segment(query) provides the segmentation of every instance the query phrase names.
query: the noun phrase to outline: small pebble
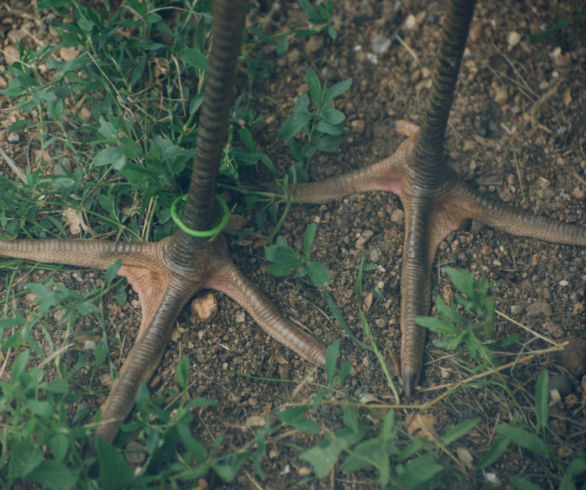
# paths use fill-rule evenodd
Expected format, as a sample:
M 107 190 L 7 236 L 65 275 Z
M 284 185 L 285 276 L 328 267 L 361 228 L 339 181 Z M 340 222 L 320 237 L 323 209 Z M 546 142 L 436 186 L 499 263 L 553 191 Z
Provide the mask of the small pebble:
M 527 317 L 535 317 L 541 314 L 547 317 L 550 317 L 552 313 L 552 308 L 548 303 L 542 302 L 535 302 L 527 307 Z
M 549 376 L 549 391 L 557 390 L 562 397 L 566 396 L 572 392 L 574 387 L 568 375 L 560 373 L 556 373 Z
M 203 321 L 208 321 L 212 319 L 218 311 L 217 302 L 214 293 L 209 293 L 204 296 L 195 298 L 191 303 L 191 307 L 192 311 L 196 314 L 199 319 Z
M 365 126 L 365 121 L 361 119 L 359 119 L 351 122 L 351 128 L 353 133 L 357 134 L 361 134 L 364 132 Z
M 391 217 L 391 221 L 397 223 L 403 222 L 404 218 L 404 211 L 400 209 L 397 209 L 392 212 Z
M 391 44 L 391 39 L 388 38 L 382 35 L 378 35 L 371 41 L 371 47 L 372 51 L 376 54 L 382 54 L 386 52 L 389 48 Z
M 519 305 L 512 305 L 510 309 L 512 315 L 517 315 L 521 314 L 522 311 L 522 307 Z
M 12 144 L 16 144 L 20 142 L 20 134 L 16 133 L 10 133 L 7 138 L 8 143 Z
M 145 461 L 147 453 L 147 447 L 140 443 L 136 441 L 130 441 L 127 445 L 125 449 L 124 454 L 125 458 L 129 464 L 134 465 L 140 465 Z
M 521 40 L 521 36 L 518 32 L 514 31 L 513 31 L 508 34 L 507 39 L 509 46 L 513 47 L 517 45 L 520 41 Z

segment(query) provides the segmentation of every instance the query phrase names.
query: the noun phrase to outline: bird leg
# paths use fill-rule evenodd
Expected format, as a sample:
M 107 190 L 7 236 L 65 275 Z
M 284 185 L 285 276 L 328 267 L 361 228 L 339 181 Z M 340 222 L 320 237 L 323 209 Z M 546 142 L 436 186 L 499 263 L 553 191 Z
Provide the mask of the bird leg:
M 229 258 L 224 238 L 218 235 L 214 240 L 193 237 L 180 230 L 172 236 L 155 243 L 122 243 L 94 240 L 28 240 L 0 241 L 0 256 L 102 269 L 106 269 L 118 259 L 122 262 L 117 274 L 125 277 L 138 294 L 142 312 L 142 319 L 139 333 L 102 408 L 102 416 L 94 436 L 111 441 L 116 435 L 120 425 L 132 408 L 138 387 L 150 378 L 161 358 L 178 314 L 189 299 L 201 289 L 213 289 L 225 293 L 241 305 L 267 333 L 311 362 L 324 364 L 325 348 L 312 337 L 284 318 L 267 298 L 238 271 Z M 206 230 L 213 227 L 216 182 L 221 153 L 225 140 L 229 109 L 231 105 L 233 80 L 237 57 L 240 51 L 247 1 L 216 0 L 214 11 L 214 41 L 209 60 L 193 173 L 183 215 L 183 222 L 189 229 Z
M 404 390 L 407 396 L 411 395 L 420 377 L 425 335 L 424 329 L 415 323 L 415 317 L 428 314 L 430 304 L 431 268 L 437 247 L 445 237 L 471 219 L 515 235 L 531 237 L 552 242 L 586 246 L 586 227 L 558 222 L 548 218 L 535 216 L 482 195 L 464 183 L 444 161 L 443 146 L 446 124 L 474 6 L 474 0 L 452 0 L 445 21 L 442 43 L 436 64 L 426 113 L 421 129 L 407 128 L 408 137 L 390 157 L 359 170 L 313 183 L 297 184 L 294 201 L 300 203 L 323 203 L 356 192 L 379 191 L 393 192 L 401 199 L 405 212 L 406 228 L 403 251 L 401 286 L 401 370 Z

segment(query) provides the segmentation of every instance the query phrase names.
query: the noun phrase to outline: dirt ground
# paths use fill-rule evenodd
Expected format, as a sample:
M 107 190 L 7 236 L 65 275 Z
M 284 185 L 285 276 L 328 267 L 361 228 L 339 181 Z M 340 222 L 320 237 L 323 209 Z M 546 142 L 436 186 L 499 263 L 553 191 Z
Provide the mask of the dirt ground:
M 586 161 L 585 116 L 586 48 L 583 22 L 576 21 L 538 43 L 530 43 L 525 37 L 574 14 L 581 8 L 579 1 L 524 1 L 478 2 L 447 132 L 447 158 L 458 173 L 483 191 L 528 210 L 568 222 L 585 224 Z M 422 117 L 440 33 L 445 2 L 410 0 L 398 2 L 339 0 L 334 8 L 335 43 L 325 34 L 292 42 L 285 56 L 268 55 L 275 68 L 270 80 L 255 83 L 255 107 L 265 118 L 255 138 L 282 172 L 292 163 L 285 143 L 276 137 L 278 126 L 292 112 L 296 96 L 306 91 L 305 72 L 310 67 L 329 85 L 352 77 L 353 85 L 336 106 L 346 114 L 351 135 L 337 155 L 319 154 L 309 174 L 312 181 L 372 163 L 392 153 L 403 138 L 393 130 L 396 120 L 418 121 Z M 245 376 L 325 382 L 325 374 L 272 341 L 229 299 L 217 293 L 218 313 L 210 322 L 201 322 L 187 309 L 181 314 L 174 337 L 150 385 L 152 390 L 175 383 L 173 373 L 178 359 L 187 354 L 193 363 L 191 397 L 204 396 L 217 400 L 220 407 L 200 411 L 192 429 L 209 445 L 219 433 L 226 433 L 225 449 L 237 449 L 253 437 L 252 417 L 266 418 L 273 410 L 307 402 L 316 390 L 306 386 L 249 379 Z M 557 343 L 571 336 L 586 338 L 586 250 L 514 237 L 474 224 L 449 236 L 441 245 L 434 264 L 433 292 L 447 299 L 454 293 L 441 267 L 448 265 L 473 271 L 499 284 L 495 294 L 497 310 L 513 320 L 497 317 L 498 338 L 519 332 L 523 351 L 503 353 L 503 363 L 529 351 L 551 347 L 519 327 L 517 321 Z M 295 205 L 281 233 L 299 250 L 304 231 L 310 222 L 319 223 L 312 258 L 326 264 L 333 278 L 329 290 L 354 334 L 364 339 L 353 289 L 362 255 L 377 268 L 364 274 L 363 291 L 373 300 L 366 314 L 380 349 L 389 360 L 397 358 L 400 349 L 399 290 L 404 227 L 400 201 L 389 193 L 351 196 L 325 205 Z M 318 290 L 302 279 L 278 279 L 268 274 L 264 252 L 257 241 L 230 238 L 230 252 L 235 263 L 275 301 L 285 315 L 303 325 L 326 344 L 342 337 L 341 358 L 352 361 L 353 375 L 344 388 L 354 396 L 368 394 L 383 402 L 393 402 L 376 358 L 347 339 L 330 314 Z M 493 426 L 516 419 L 518 408 L 490 386 L 455 392 L 423 413 L 432 416 L 437 434 L 467 418 L 481 416 L 483 421 L 462 444 L 478 462 L 494 439 Z M 586 445 L 586 397 L 584 380 L 551 409 L 551 436 L 556 442 L 558 457 L 566 464 L 583 453 Z M 247 466 L 231 485 L 208 481 L 215 488 L 290 488 L 309 471 L 293 448 L 270 442 L 269 457 L 263 463 L 265 478 L 261 479 Z M 427 343 L 421 390 L 414 399 L 420 405 L 440 394 L 432 388 L 466 377 L 451 354 L 434 347 L 430 337 Z M 512 448 L 491 469 L 505 488 L 508 476 L 522 475 L 545 488 L 557 488 L 559 475 L 524 451 Z M 551 353 L 505 372 L 511 388 L 525 409 L 532 406 L 537 374 L 545 366 L 553 373 L 564 372 L 557 356 Z M 110 297 L 107 315 L 112 337 L 119 336 L 124 352 L 111 353 L 120 364 L 137 330 L 139 314 L 134 300 L 120 309 Z M 375 473 L 346 474 L 336 467 L 330 478 L 312 483 L 306 488 L 377 488 Z M 305 23 L 297 2 L 276 1 L 267 15 L 268 32 Z M 102 281 L 100 272 L 60 271 L 59 278 L 70 287 L 89 288 L 93 281 Z M 490 488 L 483 473 L 469 469 L 460 480 L 445 482 L 448 488 Z M 373 54 L 373 41 L 378 35 L 391 41 L 384 53 Z M 397 409 L 397 422 L 405 429 L 411 409 Z M 97 409 L 106 397 L 105 392 L 85 401 Z M 316 441 L 298 437 L 292 442 L 307 447 Z M 254 229 L 254 215 L 251 211 L 244 226 Z M 42 278 L 44 273 L 34 271 L 33 278 Z

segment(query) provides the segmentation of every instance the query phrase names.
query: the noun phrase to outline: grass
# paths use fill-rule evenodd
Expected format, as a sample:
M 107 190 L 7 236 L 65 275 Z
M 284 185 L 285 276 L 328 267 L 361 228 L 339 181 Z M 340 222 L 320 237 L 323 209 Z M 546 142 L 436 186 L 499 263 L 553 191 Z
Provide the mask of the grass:
M 332 342 L 327 351 L 325 373 L 316 381 L 254 375 L 217 368 L 221 375 L 244 378 L 252 385 L 290 384 L 295 390 L 307 388 L 292 406 L 273 406 L 242 434 L 225 423 L 203 430 L 199 415 L 221 409 L 216 399 L 193 395 L 194 360 L 182 355 L 174 367 L 174 382 L 152 391 L 143 385 L 137 394 L 136 407 L 112 445 L 101 440 L 93 451 L 90 444 L 96 417 L 93 400 L 103 392 L 103 377 L 116 378 L 115 352 L 122 349 L 119 337 L 108 334 L 106 315 L 117 309 L 128 313 L 126 283 L 114 277 L 119 264 L 114 263 L 93 288 L 85 287 L 69 269 L 2 259 L 0 402 L 0 483 L 3 488 L 36 485 L 49 488 L 196 488 L 202 478 L 230 484 L 245 474 L 249 481 L 278 481 L 272 454 L 282 452 L 296 465 L 308 468 L 296 485 L 302 487 L 339 474 L 386 488 L 436 488 L 448 481 L 465 488 L 469 475 L 488 474 L 511 453 L 534 459 L 558 475 L 561 489 L 577 488 L 586 471 L 586 459 L 578 454 L 569 461 L 558 454 L 550 423 L 548 372 L 541 370 L 529 399 L 521 398 L 503 374 L 502 350 L 518 348 L 518 336 L 499 337 L 495 327 L 496 316 L 489 283 L 460 270 L 445 269 L 458 292 L 452 304 L 436 299 L 438 318 L 420 318 L 442 348 L 456 352 L 462 381 L 444 386 L 441 394 L 420 406 L 401 404 L 391 364 L 368 320 L 363 281 L 372 267 L 362 259 L 355 285 L 355 305 L 363 332 L 353 331 L 329 291 L 330 274 L 324 264 L 310 258 L 318 227 L 310 223 L 298 248 L 279 233 L 287 219 L 296 182 L 306 180 L 313 158 L 321 151 L 337 153 L 346 135 L 344 114 L 334 105 L 351 85 L 350 79 L 327 86 L 310 67 L 305 72 L 307 92 L 299 97 L 277 132 L 287 143 L 291 165 L 281 174 L 256 139 L 261 119 L 256 109 L 255 85 L 270 75 L 272 61 L 262 48 L 271 45 L 280 56 L 297 40 L 314 34 L 333 41 L 338 37 L 332 21 L 332 0 L 313 5 L 304 0 L 299 5 L 308 18 L 308 25 L 269 35 L 258 25 L 250 26 L 242 58 L 248 78 L 234 105 L 229 135 L 221 166 L 221 186 L 241 195 L 237 210 L 256 216 L 256 229 L 239 233 L 264 239 L 269 273 L 297 282 L 306 277 L 340 327 L 339 336 L 352 340 L 361 357 L 375 356 L 375 365 L 393 396 L 393 403 L 385 403 L 372 394 L 357 393 L 352 362 L 340 359 L 341 341 Z M 54 42 L 36 49 L 21 41 L 18 61 L 5 69 L 11 83 L 0 94 L 11 99 L 18 118 L 10 129 L 34 134 L 35 161 L 24 170 L 24 182 L 7 175 L 0 176 L 0 237 L 67 237 L 76 223 L 84 236 L 135 241 L 160 239 L 174 231 L 169 211 L 172 200 L 186 190 L 197 127 L 210 33 L 209 2 L 184 2 L 171 8 L 156 2 L 127 1 L 119 10 L 111 10 L 107 1 L 90 8 L 77 1 L 39 0 L 38 7 L 56 14 Z M 469 413 L 453 424 L 435 424 L 432 408 L 463 393 L 477 393 L 498 389 L 501 402 L 512 409 L 510 420 L 494 420 L 486 413 Z M 277 192 L 258 191 L 245 186 L 252 171 L 272 175 Z M 538 488 L 527 477 L 512 475 L 508 482 L 518 489 Z M 467 458 L 477 446 L 488 448 Z

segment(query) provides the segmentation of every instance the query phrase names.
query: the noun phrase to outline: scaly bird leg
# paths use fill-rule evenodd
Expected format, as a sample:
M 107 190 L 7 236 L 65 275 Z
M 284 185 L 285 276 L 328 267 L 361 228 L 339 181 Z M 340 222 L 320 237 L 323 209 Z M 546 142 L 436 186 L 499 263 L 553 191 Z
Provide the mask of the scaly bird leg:
M 404 241 L 401 286 L 401 370 L 405 393 L 410 396 L 420 377 L 425 334 L 424 329 L 415 323 L 415 317 L 428 313 L 430 302 L 431 280 L 431 268 L 438 245 L 450 233 L 472 218 L 482 223 L 515 235 L 532 237 L 552 242 L 586 246 L 586 227 L 558 222 L 547 218 L 534 216 L 483 196 L 461 181 L 452 169 L 445 164 L 443 156 L 444 135 L 468 30 L 474 7 L 474 0 L 452 0 L 445 20 L 442 44 L 435 68 L 432 87 L 423 124 L 419 131 L 408 131 L 410 137 L 402 143 L 392 156 L 358 171 L 330 178 L 318 183 L 299 184 L 296 189 L 295 203 L 322 203 L 354 192 L 387 191 L 398 194 L 405 210 L 406 232 Z
M 312 337 L 284 318 L 270 301 L 237 270 L 230 260 L 223 236 L 211 240 L 191 237 L 181 230 L 174 235 L 157 243 L 129 244 L 92 240 L 28 240 L 0 241 L 0 256 L 105 269 L 118 259 L 123 263 L 117 274 L 126 278 L 139 295 L 142 312 L 142 319 L 139 334 L 102 409 L 102 418 L 96 430 L 95 437 L 113 441 L 121 423 L 131 410 L 138 387 L 150 378 L 160 360 L 178 314 L 189 299 L 201 289 L 210 288 L 223 292 L 242 305 L 265 331 L 304 358 L 317 364 L 324 364 L 325 348 Z M 192 229 L 203 230 L 211 228 L 214 212 L 213 207 L 218 167 L 225 138 L 236 60 L 240 50 L 247 1 L 216 0 L 214 12 L 214 41 L 208 64 L 208 69 L 201 114 L 196 153 L 189 193 L 183 214 L 183 222 Z
M 193 260 L 191 270 L 182 270 L 168 262 L 168 249 L 175 238 L 171 237 L 155 243 L 121 243 L 93 240 L 26 240 L 0 241 L 0 256 L 102 269 L 107 269 L 115 260 L 120 259 L 122 263 L 117 275 L 125 277 L 138 294 L 141 307 L 142 319 L 138 336 L 102 409 L 102 420 L 95 435 L 111 441 L 115 436 L 119 425 L 132 408 L 137 387 L 149 379 L 159 362 L 178 314 L 187 301 L 201 289 L 212 289 L 225 293 L 239 303 L 268 334 L 306 359 L 317 364 L 324 363 L 325 349 L 319 342 L 284 318 L 267 298 L 239 272 L 230 260 L 222 236 L 200 248 Z

